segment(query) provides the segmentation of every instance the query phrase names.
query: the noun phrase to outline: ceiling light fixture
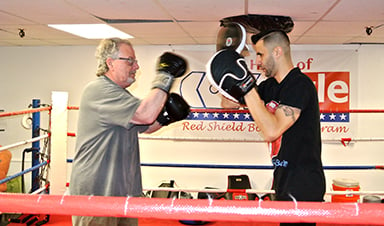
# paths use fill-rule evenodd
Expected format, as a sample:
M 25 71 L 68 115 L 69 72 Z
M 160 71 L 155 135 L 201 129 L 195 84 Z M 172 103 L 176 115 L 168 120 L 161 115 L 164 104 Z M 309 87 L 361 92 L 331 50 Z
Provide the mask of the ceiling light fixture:
M 133 38 L 133 36 L 132 36 L 112 27 L 106 24 L 48 24 L 48 26 L 53 28 L 73 34 L 84 38 L 91 39 L 100 39 L 116 37 L 127 39 L 125 38 Z

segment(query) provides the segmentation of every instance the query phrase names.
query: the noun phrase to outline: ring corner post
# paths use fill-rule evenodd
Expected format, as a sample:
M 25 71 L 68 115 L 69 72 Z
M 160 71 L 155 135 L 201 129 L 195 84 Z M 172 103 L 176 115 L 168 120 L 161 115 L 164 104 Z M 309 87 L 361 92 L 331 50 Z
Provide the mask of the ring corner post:
M 36 112 L 32 113 L 32 138 L 39 137 L 40 135 L 40 112 Z M 40 150 L 40 140 L 32 142 L 32 166 L 35 166 L 40 164 L 39 152 Z M 38 178 L 40 173 L 40 169 L 35 169 L 37 170 L 32 171 L 31 178 L 31 190 L 32 192 L 38 189 L 39 189 L 39 183 Z M 32 102 L 32 108 L 39 108 L 40 106 L 40 99 L 33 99 Z
M 50 170 L 50 174 L 49 178 L 50 182 L 50 188 L 49 190 L 51 195 L 62 195 L 66 192 L 67 170 L 67 130 L 68 108 L 68 92 L 60 92 L 54 91 L 51 96 L 52 100 L 51 123 L 51 149 Z

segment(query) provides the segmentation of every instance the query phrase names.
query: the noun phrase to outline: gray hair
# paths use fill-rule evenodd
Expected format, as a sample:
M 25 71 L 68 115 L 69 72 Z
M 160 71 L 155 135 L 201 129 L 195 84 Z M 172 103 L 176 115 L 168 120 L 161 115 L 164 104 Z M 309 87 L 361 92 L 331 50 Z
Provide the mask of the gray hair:
M 96 74 L 97 76 L 101 76 L 105 74 L 109 69 L 108 64 L 107 66 L 106 60 L 109 58 L 115 59 L 118 57 L 119 53 L 119 49 L 121 44 L 126 44 L 130 46 L 132 46 L 131 42 L 130 41 L 126 39 L 115 38 L 112 38 L 108 39 L 103 39 L 100 43 L 96 50 L 95 56 L 96 56 L 98 62 L 97 65 L 97 69 Z

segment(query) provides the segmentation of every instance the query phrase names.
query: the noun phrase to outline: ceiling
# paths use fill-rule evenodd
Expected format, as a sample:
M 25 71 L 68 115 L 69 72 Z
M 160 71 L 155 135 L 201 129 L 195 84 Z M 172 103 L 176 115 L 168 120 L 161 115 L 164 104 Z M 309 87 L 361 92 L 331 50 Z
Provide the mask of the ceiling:
M 110 25 L 135 37 L 131 42 L 135 45 L 196 45 L 215 44 L 221 18 L 249 14 L 278 15 L 291 17 L 294 23 L 294 28 L 289 34 L 292 44 L 313 44 L 384 43 L 384 0 L 378 0 L 31 0 L 0 0 L 0 46 L 47 46 L 70 45 L 96 45 L 100 40 L 89 40 L 50 28 L 46 24 L 81 24 L 106 23 L 98 17 L 114 20 L 120 19 L 125 23 L 111 23 Z M 367 35 L 366 30 L 367 26 L 372 26 L 372 35 Z M 19 37 L 19 29 L 24 29 L 25 34 L 23 38 Z

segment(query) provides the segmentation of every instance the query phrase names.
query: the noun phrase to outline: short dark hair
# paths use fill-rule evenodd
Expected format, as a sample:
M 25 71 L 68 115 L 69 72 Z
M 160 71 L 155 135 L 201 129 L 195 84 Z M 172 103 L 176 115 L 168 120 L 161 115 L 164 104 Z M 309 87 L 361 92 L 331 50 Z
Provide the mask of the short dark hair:
M 263 32 L 258 32 L 260 33 L 251 36 L 252 43 L 255 44 L 260 40 L 263 39 L 273 33 L 277 33 L 284 37 L 288 43 L 290 43 L 289 38 L 287 34 L 287 33 L 282 30 L 276 29 L 270 29 L 272 30 L 267 30 Z

